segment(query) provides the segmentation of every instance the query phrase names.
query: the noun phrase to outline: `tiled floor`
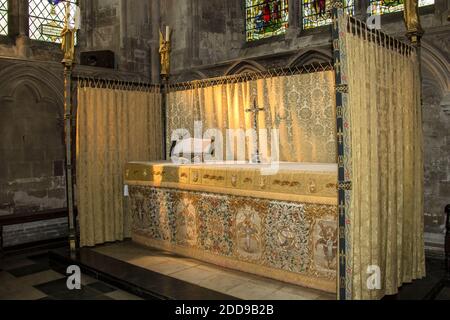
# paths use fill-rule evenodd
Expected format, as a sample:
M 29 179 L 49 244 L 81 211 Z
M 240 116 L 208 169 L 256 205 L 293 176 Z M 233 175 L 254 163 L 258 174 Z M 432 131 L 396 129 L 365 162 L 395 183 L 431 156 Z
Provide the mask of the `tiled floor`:
M 314 290 L 288 284 L 244 273 L 222 268 L 195 260 L 181 257 L 169 253 L 142 247 L 129 242 L 115 244 L 102 246 L 88 251 L 103 257 L 101 266 L 110 265 L 111 261 L 105 264 L 104 259 L 108 259 L 117 263 L 124 265 L 127 270 L 135 268 L 144 271 L 140 274 L 152 287 L 165 288 L 168 293 L 174 290 L 178 293 L 178 297 L 192 297 L 196 299 L 202 299 L 207 295 L 225 295 L 230 298 L 261 300 L 334 300 L 334 295 Z M 83 274 L 81 278 L 82 290 L 76 291 L 71 291 L 67 289 L 65 276 L 50 269 L 48 256 L 47 252 L 36 252 L 31 255 L 25 254 L 0 259 L 0 300 L 141 300 L 140 298 L 103 282 Z M 413 300 L 429 299 L 432 292 L 438 293 L 432 296 L 439 300 L 450 300 L 450 291 L 448 286 L 440 291 L 433 290 L 445 276 L 445 269 L 441 260 L 427 259 L 427 277 L 423 279 L 402 287 L 398 295 L 386 299 Z M 131 271 L 134 278 L 137 278 L 136 271 Z M 169 289 L 171 283 L 173 288 Z
M 83 248 L 72 254 L 65 247 L 60 249 L 51 251 L 49 257 L 52 267 L 64 273 L 68 266 L 77 265 L 85 272 L 95 274 L 98 279 L 102 280 L 149 300 L 217 300 L 235 300 L 238 298 L 228 295 L 157 272 L 124 261 L 95 251 L 95 249 Z
M 170 253 L 157 250 L 153 250 L 128 242 L 96 247 L 94 251 L 135 265 L 162 274 L 241 299 L 251 300 L 332 300 L 336 297 L 332 294 L 288 284 L 281 282 L 236 271 L 208 264 L 195 260 L 174 255 Z
M 106 300 L 140 300 L 140 298 L 83 274 L 81 275 L 82 290 L 71 290 L 67 288 L 65 276 L 50 269 L 48 261 L 48 253 L 44 251 L 30 256 L 26 254 L 8 257 L 0 259 L 0 300 Z

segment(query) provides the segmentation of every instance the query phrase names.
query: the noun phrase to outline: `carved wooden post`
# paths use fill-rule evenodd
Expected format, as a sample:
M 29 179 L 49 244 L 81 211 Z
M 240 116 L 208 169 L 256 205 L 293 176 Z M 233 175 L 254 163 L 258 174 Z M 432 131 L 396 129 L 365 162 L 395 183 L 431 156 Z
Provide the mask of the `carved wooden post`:
M 349 279 L 347 277 L 347 247 L 345 231 L 347 224 L 347 213 L 348 199 L 347 195 L 351 188 L 351 181 L 348 181 L 345 172 L 345 166 L 343 161 L 339 161 L 338 176 L 338 200 L 340 213 L 338 221 L 339 225 L 339 245 L 337 279 L 338 300 L 349 300 L 352 298 L 347 295 L 347 283 Z M 333 0 L 331 9 L 332 19 L 332 45 L 336 86 L 336 110 L 342 110 L 345 106 L 345 97 L 348 92 L 348 84 L 345 76 L 344 78 L 342 65 L 344 56 L 341 45 L 341 20 L 344 14 L 343 9 L 343 0 Z M 339 159 L 344 159 L 345 155 L 344 141 L 344 137 L 347 129 L 344 125 L 345 120 L 342 112 L 338 112 L 336 117 L 338 144 L 337 150 Z
M 162 147 L 163 153 L 163 159 L 168 160 L 170 160 L 170 154 L 169 157 L 167 153 L 168 151 L 168 147 L 166 143 L 168 134 L 170 138 L 171 132 L 167 132 L 167 120 L 166 116 L 167 110 L 167 103 L 168 99 L 167 96 L 169 92 L 169 77 L 168 75 L 166 76 L 161 76 L 161 108 L 163 130 L 164 134 L 163 135 L 163 149 Z
M 450 273 L 450 204 L 448 204 L 445 209 L 446 217 L 446 228 L 445 247 L 445 255 L 446 265 L 447 275 L 449 275 Z
M 75 63 L 75 37 L 76 29 L 70 27 L 69 23 L 70 15 L 70 3 L 67 1 L 66 6 L 65 26 L 61 34 L 62 42 L 62 49 L 64 56 L 62 63 L 64 67 L 64 110 L 65 132 L 66 164 L 66 182 L 67 196 L 69 236 L 69 245 L 71 254 L 75 253 L 78 246 L 76 228 L 76 219 L 74 209 L 74 187 L 73 174 L 72 151 L 72 147 L 73 143 L 72 138 L 72 123 L 73 119 L 72 100 L 71 90 L 72 88 L 72 73 Z
M 424 35 L 424 31 L 422 27 L 420 22 L 419 7 L 418 0 L 405 0 L 404 5 L 404 18 L 405 26 L 407 30 L 406 36 L 409 40 L 412 46 L 416 48 L 418 60 L 418 67 L 420 83 L 421 87 L 420 90 L 422 93 L 422 66 L 421 43 L 421 39 Z M 421 100 L 423 96 L 421 93 Z
M 150 50 L 151 68 L 151 79 L 153 84 L 160 84 L 160 68 L 159 45 L 159 40 L 160 20 L 161 16 L 160 15 L 160 1 L 154 0 L 149 0 L 150 2 L 151 29 L 152 33 L 151 46 Z
M 71 81 L 73 66 L 73 64 L 67 62 L 63 62 L 64 66 L 64 77 L 65 103 L 64 107 L 65 133 L 66 161 L 66 177 L 67 199 L 68 212 L 69 238 L 69 244 L 71 252 L 75 252 L 77 245 L 76 229 L 75 218 L 76 220 L 74 209 L 74 191 L 73 174 L 72 151 L 72 123 L 73 119 L 72 110 L 72 101 L 71 89 L 72 85 Z
M 171 40 L 171 31 L 169 26 L 166 26 L 166 30 L 164 35 L 160 30 L 160 45 L 159 49 L 160 57 L 160 73 L 162 93 L 162 120 L 164 131 L 165 133 L 166 123 L 167 97 L 169 89 L 170 67 Z M 164 136 L 163 147 L 164 157 L 167 161 L 167 154 L 166 135 L 171 134 L 171 133 L 166 132 Z

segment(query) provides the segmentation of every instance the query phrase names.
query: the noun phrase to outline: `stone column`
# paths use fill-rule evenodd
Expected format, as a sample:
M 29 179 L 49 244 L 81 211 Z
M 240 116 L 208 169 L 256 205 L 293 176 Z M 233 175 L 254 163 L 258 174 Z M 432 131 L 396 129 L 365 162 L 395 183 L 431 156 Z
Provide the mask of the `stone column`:
M 188 35 L 189 39 L 187 43 L 187 53 L 188 53 L 187 57 L 190 57 L 186 60 L 186 64 L 192 67 L 199 65 L 201 63 L 200 58 L 200 27 L 199 25 L 201 17 L 200 16 L 200 5 L 201 5 L 199 0 L 190 0 L 188 4 L 188 12 L 192 13 L 190 17 L 189 16 L 190 21 L 188 22 L 189 28 L 189 33 Z
M 18 6 L 18 35 L 20 36 L 24 36 L 28 37 L 29 33 L 29 23 L 28 18 L 29 20 L 29 7 L 28 0 L 20 0 L 16 2 Z
M 30 53 L 29 46 L 29 33 L 28 10 L 28 0 L 16 0 L 14 1 L 9 1 L 9 34 L 15 38 L 16 55 L 21 58 L 28 58 Z
M 301 11 L 300 1 L 289 1 L 289 22 L 288 35 L 294 37 L 298 34 L 298 32 L 302 26 L 301 19 Z
M 127 2 L 126 0 L 121 0 L 120 5 L 120 17 L 119 15 L 120 23 L 120 50 L 125 49 L 126 45 L 127 29 Z
M 150 4 L 150 19 L 152 34 L 150 43 L 151 77 L 152 83 L 156 84 L 160 84 L 160 69 L 159 46 L 159 33 L 161 20 L 160 7 L 160 0 L 149 0 Z
M 355 3 L 355 17 L 362 21 L 364 21 L 368 18 L 367 9 L 369 5 L 369 0 L 356 0 Z
M 93 34 L 95 23 L 94 14 L 95 10 L 94 5 L 94 1 L 90 0 L 80 0 L 79 3 L 82 15 L 81 24 L 81 30 L 78 35 L 79 37 L 79 43 L 81 45 L 80 40 L 82 40 L 84 44 L 84 49 L 91 50 L 94 46 L 94 39 Z
M 129 55 L 127 43 L 128 37 L 128 15 L 127 0 L 120 0 L 120 5 L 115 18 L 119 20 L 119 30 L 118 40 L 117 38 L 114 40 L 116 44 L 115 46 L 117 49 L 117 56 L 119 57 L 119 61 L 117 61 L 118 70 L 134 71 L 136 70 L 130 70 L 130 66 L 128 64 L 128 57 Z

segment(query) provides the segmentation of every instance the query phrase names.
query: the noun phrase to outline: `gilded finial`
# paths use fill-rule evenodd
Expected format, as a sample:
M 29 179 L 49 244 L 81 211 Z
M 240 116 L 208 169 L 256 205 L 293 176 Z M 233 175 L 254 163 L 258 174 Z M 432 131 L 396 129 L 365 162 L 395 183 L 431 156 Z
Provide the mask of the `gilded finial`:
M 74 60 L 75 56 L 75 35 L 76 29 L 70 27 L 70 2 L 66 2 L 65 16 L 64 27 L 61 33 L 61 37 L 62 41 L 61 46 L 64 56 L 63 63 L 68 64 L 72 64 Z
M 160 32 L 160 45 L 159 50 L 161 62 L 161 73 L 160 71 L 161 76 L 166 78 L 169 76 L 170 72 L 170 61 L 171 41 L 170 43 L 171 33 L 170 29 L 167 25 L 166 29 L 166 33 L 165 37 L 161 31 Z

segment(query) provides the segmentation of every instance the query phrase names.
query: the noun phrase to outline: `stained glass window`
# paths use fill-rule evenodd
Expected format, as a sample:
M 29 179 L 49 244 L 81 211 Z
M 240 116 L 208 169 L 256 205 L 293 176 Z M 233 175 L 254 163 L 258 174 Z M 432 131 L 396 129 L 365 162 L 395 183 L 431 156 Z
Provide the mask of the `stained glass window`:
M 59 43 L 61 42 L 60 34 L 64 26 L 66 3 L 63 1 L 56 5 L 52 5 L 46 0 L 29 0 L 29 35 L 31 39 L 50 42 Z M 70 22 L 73 26 L 76 9 L 76 1 L 70 1 Z
M 403 0 L 371 0 L 369 1 L 370 7 L 370 12 L 373 14 L 377 14 L 377 15 L 395 12 L 402 11 L 403 11 Z M 434 4 L 434 0 L 419 0 L 419 7 L 421 7 Z
M 302 1 L 302 9 L 303 29 L 308 29 L 330 24 L 331 24 L 331 0 L 299 0 Z M 348 14 L 353 15 L 354 13 L 354 0 L 344 0 L 344 8 Z
M 8 33 L 8 0 L 0 0 L 0 35 L 7 35 Z
M 285 33 L 288 26 L 288 0 L 246 0 L 246 35 L 247 41 L 253 41 Z

